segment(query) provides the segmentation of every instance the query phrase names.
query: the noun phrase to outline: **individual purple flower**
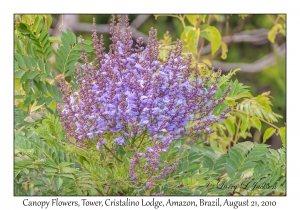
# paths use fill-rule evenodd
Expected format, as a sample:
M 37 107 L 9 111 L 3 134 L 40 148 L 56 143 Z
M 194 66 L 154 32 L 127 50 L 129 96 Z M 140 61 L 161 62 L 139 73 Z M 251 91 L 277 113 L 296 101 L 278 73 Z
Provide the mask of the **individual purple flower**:
M 97 150 L 100 150 L 101 146 L 106 143 L 106 139 L 100 139 L 99 141 L 98 139 L 96 146 Z
M 125 139 L 122 135 L 121 137 L 115 138 L 114 141 L 119 145 L 124 145 L 125 143 Z
M 151 182 L 146 182 L 145 185 L 147 189 L 148 187 L 148 189 L 152 187 L 154 184 L 154 182 L 153 182 L 149 181 Z

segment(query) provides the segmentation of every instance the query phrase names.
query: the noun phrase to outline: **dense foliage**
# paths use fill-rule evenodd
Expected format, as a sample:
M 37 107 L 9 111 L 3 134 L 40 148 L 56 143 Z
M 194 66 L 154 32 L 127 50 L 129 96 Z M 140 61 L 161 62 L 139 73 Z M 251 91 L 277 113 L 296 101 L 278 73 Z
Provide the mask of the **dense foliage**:
M 110 29 L 111 41 L 110 49 L 106 53 L 102 36 L 99 38 L 94 28 L 92 35 L 92 41 L 78 37 L 70 30 L 62 31 L 61 38 L 50 37 L 48 30 L 52 23 L 52 17 L 48 15 L 21 15 L 15 21 L 15 168 L 15 195 L 285 195 L 286 174 L 285 145 L 285 127 L 278 127 L 274 124 L 281 116 L 273 112 L 269 91 L 255 97 L 250 93 L 249 88 L 238 81 L 232 79 L 239 69 L 223 74 L 210 68 L 209 60 L 200 60 L 202 47 L 198 48 L 198 41 L 201 36 L 211 43 L 211 54 L 222 48 L 222 58 L 226 57 L 227 45 L 221 41 L 221 34 L 216 27 L 205 24 L 206 16 L 200 15 L 176 15 L 184 25 L 181 40 L 173 42 L 167 32 L 161 41 L 157 41 L 157 31 L 150 29 L 147 45 L 143 46 L 142 39 L 133 40 L 127 17 L 123 28 L 120 15 L 117 22 L 112 17 Z M 263 124 L 270 126 L 264 133 L 262 143 L 241 142 L 251 135 L 250 129 L 261 130 Z M 264 142 L 275 133 L 281 137 L 283 145 L 279 150 L 270 149 Z M 269 39 L 274 42 L 273 33 L 284 33 L 283 28 L 277 25 L 270 32 Z M 57 50 L 52 49 L 52 42 L 60 44 Z M 49 61 L 55 57 L 55 66 Z M 186 25 L 186 18 L 192 25 Z M 89 62 L 89 57 L 94 58 L 93 62 Z

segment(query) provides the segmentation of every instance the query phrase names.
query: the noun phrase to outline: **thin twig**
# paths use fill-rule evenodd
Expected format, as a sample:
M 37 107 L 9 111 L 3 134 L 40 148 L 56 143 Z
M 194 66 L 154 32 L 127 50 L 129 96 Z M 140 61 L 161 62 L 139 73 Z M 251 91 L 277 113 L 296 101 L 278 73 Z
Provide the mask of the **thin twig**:
M 240 118 L 237 126 L 236 133 L 234 141 L 234 146 L 236 144 L 239 138 L 238 131 L 240 127 L 241 123 L 241 119 Z
M 250 114 L 246 112 L 240 110 L 234 109 L 233 108 L 234 111 L 239 112 L 245 114 L 250 117 L 255 117 L 269 125 L 278 130 L 280 129 L 280 128 L 269 122 L 257 116 L 253 116 Z
M 60 31 L 62 30 L 60 29 L 63 25 L 63 19 L 64 15 L 61 15 L 62 19 L 62 23 L 61 24 L 58 28 L 59 32 Z
M 233 69 L 237 68 L 241 68 L 243 72 L 252 72 L 250 73 L 258 72 L 262 70 L 271 65 L 275 64 L 276 61 L 274 57 L 274 53 L 273 52 L 269 54 L 258 60 L 253 63 L 230 63 L 219 61 L 215 61 L 217 60 L 212 61 L 212 67 L 213 65 L 216 69 L 221 68 L 223 72 L 224 71 L 227 72 Z M 285 47 L 285 43 L 279 47 L 277 52 L 280 56 L 284 56 L 286 51 Z
M 123 161 L 118 158 L 105 144 L 103 144 L 106 149 L 120 162 L 123 163 Z
M 228 36 L 229 32 L 229 15 L 226 15 L 226 36 Z
M 199 18 L 196 25 L 196 31 L 200 26 L 201 22 L 201 18 L 199 16 Z
M 199 61 L 201 56 L 201 53 L 203 49 L 205 41 L 204 37 L 201 43 L 201 45 L 199 49 L 197 57 L 197 61 Z

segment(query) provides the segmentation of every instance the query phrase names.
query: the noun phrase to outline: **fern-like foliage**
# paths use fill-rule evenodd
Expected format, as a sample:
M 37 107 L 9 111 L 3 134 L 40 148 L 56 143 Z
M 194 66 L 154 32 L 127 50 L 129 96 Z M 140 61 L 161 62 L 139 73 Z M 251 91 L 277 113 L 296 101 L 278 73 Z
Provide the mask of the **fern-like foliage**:
M 162 181 L 160 186 L 153 188 L 151 193 L 158 193 L 162 191 L 170 195 L 256 195 L 284 195 L 286 192 L 286 169 L 285 148 L 278 150 L 269 149 L 267 145 L 248 142 L 244 142 L 238 144 L 230 150 L 230 153 L 221 155 L 220 153 L 216 152 L 209 147 L 197 146 L 190 147 L 183 144 L 181 150 L 185 152 L 189 151 L 189 156 L 182 157 L 176 172 L 168 177 L 167 181 Z
M 40 133 L 43 130 L 48 129 L 51 133 L 51 139 L 41 140 L 34 130 L 27 131 L 26 135 L 16 132 L 15 135 L 15 164 L 14 168 L 15 176 L 15 195 L 86 195 L 95 193 L 95 184 L 90 180 L 91 176 L 89 172 L 83 171 L 79 164 L 76 162 L 76 158 L 65 152 L 64 144 L 58 145 L 53 143 L 56 137 L 61 137 L 60 128 L 54 119 L 49 118 L 43 121 L 42 125 L 38 129 Z
M 269 94 L 271 93 L 267 92 L 252 98 L 246 99 L 245 99 L 240 103 L 238 104 L 237 109 L 251 115 L 251 116 L 255 116 L 266 120 L 269 122 L 277 122 L 278 118 L 282 118 L 283 117 L 273 112 L 271 107 L 272 105 Z
M 58 47 L 56 60 L 57 64 L 58 70 L 65 75 L 65 77 L 69 75 L 70 74 L 75 72 L 75 64 L 79 59 L 80 56 L 82 52 L 81 45 L 79 38 L 77 39 L 74 33 L 72 33 L 69 29 L 65 29 L 67 30 L 61 34 L 61 40 L 62 44 Z M 90 45 L 94 42 L 88 40 L 84 40 L 84 48 L 86 52 L 92 52 L 94 48 Z
M 52 55 L 52 48 L 49 41 L 48 40 L 49 36 L 48 29 L 51 25 L 52 23 L 52 19 L 50 15 L 23 15 L 22 17 L 22 21 L 17 24 L 16 28 L 20 34 L 28 38 L 24 43 L 17 42 L 17 47 L 22 48 L 22 44 L 26 44 L 26 53 L 32 57 L 39 57 L 39 58 L 48 60 Z
M 15 63 L 14 68 L 15 88 L 15 99 L 16 97 L 15 105 L 23 110 L 28 109 L 29 113 L 30 113 L 38 109 L 43 105 L 48 105 L 54 101 L 61 101 L 62 96 L 60 90 L 53 84 L 56 76 L 52 70 L 48 61 L 52 56 L 53 54 L 48 30 L 52 23 L 52 19 L 50 15 L 21 15 L 15 24 L 15 47 L 14 51 Z
M 214 109 L 213 113 L 217 115 L 223 111 L 230 105 L 232 108 L 230 114 L 228 114 L 223 122 L 215 123 L 213 127 L 217 132 L 213 134 L 207 139 L 212 148 L 223 153 L 230 150 L 230 147 L 238 142 L 242 139 L 245 139 L 252 136 L 250 129 L 255 128 L 260 132 L 262 129 L 262 124 L 265 123 L 272 126 L 266 130 L 263 136 L 263 143 L 274 134 L 280 135 L 283 144 L 285 144 L 285 127 L 280 128 L 271 123 L 277 122 L 281 116 L 273 112 L 270 98 L 270 92 L 263 93 L 254 98 L 249 91 L 249 87 L 244 85 L 236 80 L 232 81 L 231 79 L 239 69 L 236 69 L 223 76 L 219 79 L 217 94 L 216 94 L 219 98 L 225 91 L 229 84 L 231 87 L 225 102 Z

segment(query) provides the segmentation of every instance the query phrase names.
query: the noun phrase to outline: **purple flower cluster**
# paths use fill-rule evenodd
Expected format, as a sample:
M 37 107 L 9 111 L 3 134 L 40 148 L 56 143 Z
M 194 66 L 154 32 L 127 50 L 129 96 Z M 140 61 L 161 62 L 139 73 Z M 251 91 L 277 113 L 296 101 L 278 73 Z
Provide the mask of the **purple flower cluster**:
M 83 145 L 85 139 L 98 139 L 97 148 L 104 144 L 103 136 L 108 133 L 114 133 L 114 142 L 118 145 L 127 145 L 130 141 L 132 145 L 138 145 L 145 134 L 152 144 L 144 153 L 136 154 L 131 166 L 130 172 L 132 180 L 138 176 L 133 172 L 141 157 L 146 158 L 146 166 L 141 166 L 150 171 L 158 171 L 158 163 L 161 152 L 167 151 L 173 139 L 183 134 L 198 134 L 202 132 L 211 133 L 210 126 L 224 118 L 225 112 L 219 118 L 211 114 L 214 108 L 222 103 L 228 93 L 229 88 L 220 99 L 215 98 L 220 71 L 215 74 L 213 70 L 209 76 L 200 76 L 198 66 L 191 68 L 191 55 L 187 59 L 183 59 L 181 42 L 177 41 L 174 49 L 170 50 L 166 59 L 162 61 L 158 59 L 159 49 L 156 30 L 151 29 L 149 33 L 148 45 L 144 48 L 142 38 L 137 39 L 135 47 L 133 45 L 132 35 L 130 31 L 128 18 L 126 18 L 124 29 L 121 23 L 121 16 L 118 16 L 118 23 L 112 18 L 110 30 L 112 43 L 108 53 L 104 52 L 103 37 L 99 39 L 95 29 L 93 32 L 93 39 L 96 58 L 90 65 L 84 50 L 81 57 L 84 62 L 83 66 L 77 65 L 79 91 L 75 92 L 62 81 L 61 88 L 66 104 L 60 112 L 63 126 L 68 136 L 74 138 Z M 160 174 L 147 184 L 151 186 L 154 180 L 161 178 L 172 171 L 178 163 L 170 168 L 166 167 Z M 185 128 L 189 124 L 189 129 Z

